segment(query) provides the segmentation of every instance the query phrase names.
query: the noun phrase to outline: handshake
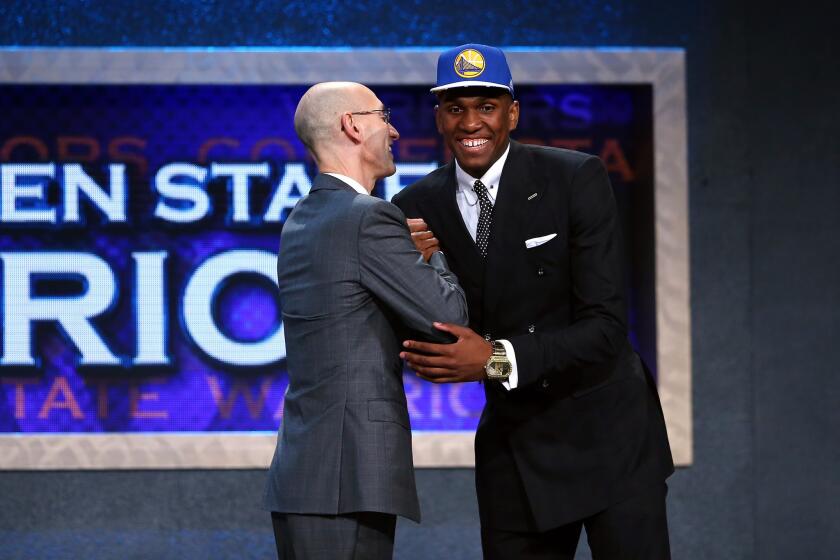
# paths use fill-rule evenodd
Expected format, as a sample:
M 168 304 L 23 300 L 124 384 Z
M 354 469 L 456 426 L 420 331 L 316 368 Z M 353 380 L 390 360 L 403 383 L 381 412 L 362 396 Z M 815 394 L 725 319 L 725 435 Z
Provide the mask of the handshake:
M 450 334 L 457 340 L 450 344 L 438 344 L 413 340 L 407 340 L 403 342 L 404 351 L 399 356 L 422 378 L 435 383 L 451 383 L 482 380 L 486 378 L 484 366 L 492 353 L 492 346 L 489 342 L 469 328 L 461 325 L 434 322 L 435 328 Z M 439 241 L 422 218 L 407 218 L 407 224 L 416 249 L 423 254 L 423 258 L 427 263 L 435 252 L 440 251 Z

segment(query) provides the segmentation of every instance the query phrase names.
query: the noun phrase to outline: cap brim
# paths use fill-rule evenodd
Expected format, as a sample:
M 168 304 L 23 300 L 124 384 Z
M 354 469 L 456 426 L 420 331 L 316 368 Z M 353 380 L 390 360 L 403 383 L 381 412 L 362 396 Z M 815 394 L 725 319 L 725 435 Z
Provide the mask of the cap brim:
M 476 81 L 459 81 L 432 88 L 429 92 L 435 93 L 453 88 L 464 87 L 488 87 L 504 89 L 509 92 L 511 91 L 508 86 L 492 82 Z

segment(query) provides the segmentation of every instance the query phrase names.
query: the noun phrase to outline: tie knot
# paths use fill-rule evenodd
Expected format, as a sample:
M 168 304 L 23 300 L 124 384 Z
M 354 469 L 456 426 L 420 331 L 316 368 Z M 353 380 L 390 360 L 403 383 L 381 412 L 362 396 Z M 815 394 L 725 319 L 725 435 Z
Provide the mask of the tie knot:
M 479 180 L 476 180 L 473 186 L 473 190 L 479 195 L 483 194 L 487 195 L 487 189 L 485 185 Z

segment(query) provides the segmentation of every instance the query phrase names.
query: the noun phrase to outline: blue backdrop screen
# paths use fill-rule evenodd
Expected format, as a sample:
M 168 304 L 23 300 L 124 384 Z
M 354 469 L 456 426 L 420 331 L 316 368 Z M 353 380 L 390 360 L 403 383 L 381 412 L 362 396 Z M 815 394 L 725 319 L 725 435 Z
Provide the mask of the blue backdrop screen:
M 275 430 L 282 419 L 282 397 L 286 387 L 283 332 L 275 283 L 276 253 L 284 220 L 297 201 L 308 192 L 315 169 L 293 131 L 292 114 L 306 86 L 132 85 L 0 85 L 0 166 L 2 182 L 0 218 L 0 433 L 89 432 L 150 432 Z M 524 85 L 516 90 L 523 111 L 515 139 L 585 151 L 601 156 L 609 170 L 623 219 L 629 314 L 633 341 L 649 364 L 655 365 L 652 91 L 649 85 Z M 401 136 L 394 149 L 399 171 L 379 184 L 374 194 L 386 198 L 450 159 L 433 125 L 434 98 L 426 87 L 400 85 L 373 88 L 386 105 Z M 484 401 L 480 384 L 436 386 L 404 373 L 413 429 L 423 430 L 474 430 Z

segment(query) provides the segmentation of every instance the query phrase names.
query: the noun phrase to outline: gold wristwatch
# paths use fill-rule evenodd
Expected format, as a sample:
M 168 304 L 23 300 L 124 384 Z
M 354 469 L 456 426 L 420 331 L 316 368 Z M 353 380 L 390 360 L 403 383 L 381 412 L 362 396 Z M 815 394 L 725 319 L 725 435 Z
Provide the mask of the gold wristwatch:
M 506 381 L 512 372 L 512 365 L 506 354 L 505 346 L 500 341 L 491 341 L 493 352 L 485 365 L 485 371 L 488 379 L 502 381 Z

